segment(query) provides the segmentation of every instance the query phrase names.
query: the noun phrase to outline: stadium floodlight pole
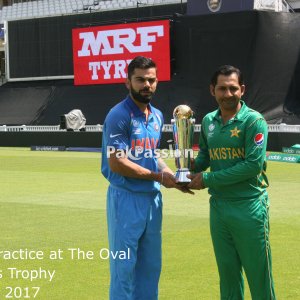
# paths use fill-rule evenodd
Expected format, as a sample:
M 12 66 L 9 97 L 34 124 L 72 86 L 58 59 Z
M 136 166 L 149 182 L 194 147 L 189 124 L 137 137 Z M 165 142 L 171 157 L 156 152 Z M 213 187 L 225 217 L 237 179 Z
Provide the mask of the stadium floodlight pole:
M 139 5 L 145 5 L 145 3 L 137 1 L 136 5 L 138 6 L 136 6 L 137 12 L 137 22 L 139 19 Z
M 137 16 L 137 22 L 139 19 L 139 5 L 142 4 L 141 2 L 137 1 L 136 6 L 137 4 L 136 8 L 137 12 L 136 10 Z

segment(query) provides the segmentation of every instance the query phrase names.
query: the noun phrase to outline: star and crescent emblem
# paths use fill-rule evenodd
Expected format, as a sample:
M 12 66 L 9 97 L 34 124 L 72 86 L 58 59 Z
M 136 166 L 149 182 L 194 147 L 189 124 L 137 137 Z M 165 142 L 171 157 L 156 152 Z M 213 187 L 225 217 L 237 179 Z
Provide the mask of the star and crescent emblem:
M 236 127 L 234 129 L 230 130 L 231 134 L 231 137 L 238 137 L 239 139 L 239 133 L 242 131 L 240 130 Z

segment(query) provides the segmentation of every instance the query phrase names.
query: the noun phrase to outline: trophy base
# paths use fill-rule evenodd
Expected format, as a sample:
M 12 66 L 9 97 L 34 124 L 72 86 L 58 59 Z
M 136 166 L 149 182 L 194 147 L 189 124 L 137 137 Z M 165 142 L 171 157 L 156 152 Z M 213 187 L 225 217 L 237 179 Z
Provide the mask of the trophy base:
M 180 169 L 176 171 L 175 177 L 177 181 L 177 184 L 182 185 L 186 185 L 190 183 L 191 181 L 191 179 L 187 178 L 187 175 L 191 174 L 190 173 L 189 169 L 185 168 L 186 169 Z

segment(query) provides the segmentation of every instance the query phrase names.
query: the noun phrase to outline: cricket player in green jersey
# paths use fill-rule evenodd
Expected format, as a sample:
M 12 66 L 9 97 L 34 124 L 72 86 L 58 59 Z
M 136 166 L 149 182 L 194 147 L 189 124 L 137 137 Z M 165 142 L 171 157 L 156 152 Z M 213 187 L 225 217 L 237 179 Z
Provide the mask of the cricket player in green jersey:
M 261 114 L 249 108 L 241 99 L 245 91 L 245 87 L 240 69 L 226 65 L 219 68 L 212 77 L 210 88 L 211 93 L 215 98 L 219 106 L 217 110 L 206 115 L 202 122 L 200 141 L 200 150 L 193 164 L 195 173 L 189 176 L 192 180 L 187 187 L 191 189 L 208 189 L 210 196 L 210 230 L 220 278 L 220 291 L 222 300 L 244 300 L 244 284 L 242 272 L 243 267 L 247 278 L 253 300 L 276 300 L 273 282 L 271 262 L 271 252 L 269 240 L 269 201 L 267 192 L 268 182 L 266 174 L 267 123 Z M 209 166 L 211 172 L 204 172 Z

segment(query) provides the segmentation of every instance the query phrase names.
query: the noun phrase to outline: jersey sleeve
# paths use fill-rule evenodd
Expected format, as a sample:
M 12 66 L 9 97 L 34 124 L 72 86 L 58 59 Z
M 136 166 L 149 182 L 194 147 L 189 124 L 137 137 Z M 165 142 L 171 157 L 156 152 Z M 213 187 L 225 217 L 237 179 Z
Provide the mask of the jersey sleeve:
M 250 122 L 250 124 L 246 127 L 245 142 L 245 158 L 244 160 L 229 168 L 218 171 L 212 172 L 207 172 L 203 173 L 203 181 L 205 186 L 211 188 L 216 188 L 227 185 L 231 185 L 236 183 L 241 182 L 256 176 L 262 172 L 264 166 L 266 154 L 267 140 L 267 122 L 261 117 L 259 117 Z
M 194 171 L 196 172 L 200 172 L 205 170 L 209 167 L 210 163 L 209 153 L 208 150 L 207 141 L 205 133 L 204 120 L 202 122 L 200 136 L 199 141 L 199 145 L 200 151 L 199 151 L 197 156 L 195 159 L 195 167 Z
M 130 118 L 128 117 L 123 113 L 122 114 L 116 111 L 111 111 L 108 115 L 106 120 L 105 123 L 105 137 L 107 142 L 107 146 L 110 146 L 115 148 L 116 149 L 124 149 L 124 150 L 131 146 L 129 145 L 130 137 Z

